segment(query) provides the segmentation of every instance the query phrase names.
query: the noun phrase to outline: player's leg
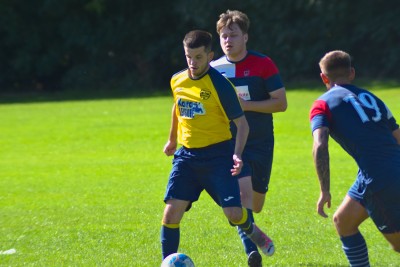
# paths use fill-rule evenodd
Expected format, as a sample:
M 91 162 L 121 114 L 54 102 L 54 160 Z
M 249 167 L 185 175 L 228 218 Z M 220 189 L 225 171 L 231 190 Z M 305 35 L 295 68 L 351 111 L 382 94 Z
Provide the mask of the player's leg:
M 251 179 L 251 176 L 246 174 L 251 174 L 251 169 L 247 169 L 248 165 L 244 165 L 244 171 L 242 168 L 242 175 L 248 175 L 239 178 L 239 184 L 242 204 L 247 210 L 250 221 L 254 223 L 254 218 L 252 209 L 253 205 L 253 191 Z M 262 266 L 262 257 L 258 251 L 257 246 L 247 235 L 239 226 L 237 229 L 238 233 L 244 247 L 245 252 L 248 258 L 248 266 L 255 267 Z
M 394 251 L 400 253 L 400 232 L 396 232 L 396 233 L 387 234 L 383 234 L 384 236 L 388 241 L 391 245 Z
M 371 218 L 375 224 L 377 228 L 385 237 L 392 247 L 395 252 L 400 252 L 400 198 L 398 197 L 398 193 L 400 190 L 400 182 L 394 182 L 387 187 L 371 195 L 366 199 L 365 204 Z
M 266 194 L 265 193 L 261 193 L 254 191 L 253 190 L 253 195 L 252 200 L 253 198 L 253 205 L 252 203 L 253 209 L 253 211 L 256 213 L 260 213 L 262 210 L 265 203 Z
M 269 144 L 262 155 L 254 153 L 252 163 L 251 162 L 252 174 L 253 200 L 252 204 L 253 212 L 257 213 L 261 212 L 264 206 L 265 202 L 266 194 L 269 188 L 269 184 L 271 175 L 273 158 L 273 144 Z
M 190 202 L 181 200 L 173 199 L 169 199 L 166 203 L 162 220 L 161 234 L 162 258 L 163 259 L 169 255 L 177 252 L 179 246 L 180 236 L 180 222 Z
M 240 177 L 238 180 L 240 189 L 241 201 L 243 206 L 249 209 L 252 209 L 253 203 L 253 190 L 252 186 L 251 177 L 249 174 L 248 176 Z
M 179 244 L 180 234 L 180 223 L 185 211 L 189 210 L 191 206 L 191 203 L 197 200 L 203 188 L 196 182 L 196 170 L 193 169 L 192 165 L 192 161 L 188 155 L 192 154 L 187 153 L 186 149 L 182 147 L 175 153 L 175 157 L 173 161 L 173 167 L 170 174 L 164 198 L 166 204 L 162 220 L 161 237 L 162 257 L 163 259 L 170 254 L 177 252 Z
M 262 251 L 265 255 L 270 256 L 274 253 L 274 247 L 272 242 L 269 238 L 264 232 L 260 230 L 256 224 L 251 222 L 246 209 L 241 207 L 228 207 L 224 206 L 223 209 L 224 213 L 232 225 L 237 226 L 243 230 L 246 234 Z
M 253 223 L 248 215 L 247 209 L 241 207 L 240 192 L 238 181 L 237 179 L 232 179 L 232 175 L 225 175 L 222 173 L 218 173 L 220 174 L 219 178 L 215 177 L 209 185 L 205 187 L 207 191 L 214 199 L 220 199 L 218 203 L 223 209 L 225 215 L 232 225 L 237 226 L 242 229 L 247 236 L 263 251 L 263 253 L 269 256 L 273 254 L 274 249 L 272 241 Z
M 342 243 L 342 247 L 345 254 L 351 266 L 359 264 L 361 266 L 369 266 L 368 250 L 364 238 L 358 229 L 359 225 L 369 217 L 367 212 L 365 208 L 357 201 L 353 199 L 346 195 L 343 201 L 335 213 L 333 217 L 334 224 L 339 235 Z
M 241 198 L 242 206 L 246 208 L 247 210 L 250 221 L 254 223 L 254 218 L 252 210 L 253 196 L 253 192 L 251 180 L 251 176 L 244 176 L 246 177 L 242 177 L 238 180 L 240 189 Z M 240 227 L 237 227 L 238 233 L 240 237 L 244 247 L 245 251 L 245 253 L 249 256 L 251 252 L 256 251 L 257 251 L 257 246 L 248 237 Z M 253 258 L 254 256 L 256 254 L 253 254 Z

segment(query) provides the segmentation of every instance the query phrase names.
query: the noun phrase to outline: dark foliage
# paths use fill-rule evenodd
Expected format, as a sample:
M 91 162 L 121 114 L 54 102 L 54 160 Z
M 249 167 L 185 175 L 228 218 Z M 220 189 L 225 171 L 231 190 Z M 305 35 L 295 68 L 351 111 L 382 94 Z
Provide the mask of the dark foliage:
M 238 1 L 203 1 L 197 0 L 187 1 L 179 0 L 175 1 L 87 0 L 38 0 L 34 1 L 4 0 L 0 2 L 0 92 L 60 91 L 73 89 L 126 90 L 168 88 L 171 74 L 185 67 L 181 40 L 187 31 L 197 28 L 208 30 L 214 34 L 216 57 L 221 55 L 215 24 L 219 14 L 229 9 L 238 9 L 247 13 L 251 20 L 249 48 L 268 54 L 277 64 L 286 82 L 318 79 L 318 60 L 327 50 L 342 49 L 352 53 L 359 76 L 373 79 L 400 78 L 400 71 L 397 65 L 400 60 L 400 18 L 394 10 L 399 10 L 400 4 L 395 0 L 380 1 L 368 0 L 339 1 L 309 0 L 261 1 L 256 0 Z

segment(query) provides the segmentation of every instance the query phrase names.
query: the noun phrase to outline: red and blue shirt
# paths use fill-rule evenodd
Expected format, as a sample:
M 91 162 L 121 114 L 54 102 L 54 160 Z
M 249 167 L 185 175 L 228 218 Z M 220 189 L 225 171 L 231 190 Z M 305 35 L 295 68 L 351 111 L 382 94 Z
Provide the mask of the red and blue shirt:
M 377 190 L 389 184 L 392 179 L 400 179 L 400 146 L 392 134 L 399 126 L 389 109 L 380 99 L 370 92 L 352 85 L 340 85 L 332 88 L 317 99 L 313 104 L 310 111 L 310 119 L 312 131 L 322 127 L 328 127 L 330 135 L 337 143 L 339 143 L 348 154 L 353 157 L 359 167 L 361 174 L 358 178 L 363 180 L 362 182 L 369 184 L 372 190 Z
M 238 62 L 229 61 L 227 57 L 223 56 L 215 61 L 211 62 L 211 65 L 232 82 L 235 86 L 238 96 L 247 101 L 258 101 L 265 100 L 270 98 L 270 93 L 283 87 L 284 87 L 279 71 L 275 64 L 268 56 L 252 51 L 248 51 L 247 56 L 242 60 Z M 250 128 L 247 144 L 257 144 L 261 142 L 268 142 L 273 141 L 273 118 L 271 114 L 257 112 L 245 111 L 245 115 Z M 235 136 L 236 130 L 233 125 L 232 131 Z

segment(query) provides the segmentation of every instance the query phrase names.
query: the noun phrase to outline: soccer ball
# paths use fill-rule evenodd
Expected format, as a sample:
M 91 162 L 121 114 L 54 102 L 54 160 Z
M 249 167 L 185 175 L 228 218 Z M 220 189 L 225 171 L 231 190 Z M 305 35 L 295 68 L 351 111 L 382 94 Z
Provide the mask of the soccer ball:
M 193 262 L 190 257 L 182 253 L 173 253 L 166 257 L 163 261 L 161 267 L 195 267 Z

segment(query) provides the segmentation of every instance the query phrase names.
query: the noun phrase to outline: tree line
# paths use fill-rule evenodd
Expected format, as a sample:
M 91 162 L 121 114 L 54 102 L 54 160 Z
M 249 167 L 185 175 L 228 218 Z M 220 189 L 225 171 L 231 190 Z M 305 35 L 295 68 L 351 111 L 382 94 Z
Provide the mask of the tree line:
M 248 48 L 259 51 L 271 57 L 278 66 L 285 81 L 298 81 L 318 78 L 318 62 L 325 52 L 335 49 L 345 50 L 353 56 L 358 76 L 374 79 L 399 79 L 400 71 L 397 66 L 400 61 L 400 16 L 395 12 L 400 6 L 399 1 L 351 0 L 301 0 L 263 1 L 255 0 L 239 1 L 183 0 L 171 1 L 151 0 L 143 1 L 121 0 L 38 0 L 34 1 L 4 0 L 0 2 L 0 92 L 53 91 L 77 89 L 82 90 L 157 90 L 168 87 L 171 75 L 186 66 L 182 46 L 183 35 L 188 31 L 196 28 L 210 31 L 214 36 L 214 49 L 217 57 L 222 55 L 215 27 L 219 14 L 229 9 L 237 9 L 247 13 L 251 21 Z

